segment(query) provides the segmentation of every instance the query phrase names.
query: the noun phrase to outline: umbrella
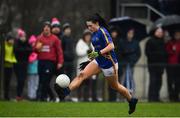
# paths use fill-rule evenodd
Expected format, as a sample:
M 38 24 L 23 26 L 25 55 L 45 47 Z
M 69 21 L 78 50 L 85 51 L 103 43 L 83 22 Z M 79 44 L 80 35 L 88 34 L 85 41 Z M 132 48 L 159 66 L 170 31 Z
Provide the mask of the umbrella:
M 156 28 L 161 27 L 164 29 L 169 30 L 180 29 L 180 16 L 176 15 L 169 15 L 171 16 L 167 16 L 163 18 L 161 18 L 155 21 L 155 23 L 151 26 L 150 31 L 150 33 L 154 31 Z
M 126 37 L 126 34 L 128 30 L 132 28 L 135 29 L 135 39 L 139 40 L 140 41 L 146 37 L 147 35 L 146 29 L 146 25 L 141 23 L 138 21 L 135 20 L 135 19 L 125 16 L 127 17 L 120 17 L 111 19 L 109 23 L 110 26 L 118 27 L 119 28 L 121 32 L 120 31 L 121 36 Z

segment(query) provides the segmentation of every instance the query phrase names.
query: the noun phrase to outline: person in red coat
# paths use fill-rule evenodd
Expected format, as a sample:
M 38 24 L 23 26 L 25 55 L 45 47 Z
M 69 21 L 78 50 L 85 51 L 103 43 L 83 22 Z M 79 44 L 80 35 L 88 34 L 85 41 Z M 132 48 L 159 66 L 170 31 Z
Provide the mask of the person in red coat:
M 50 87 L 50 84 L 51 80 L 57 69 L 60 69 L 62 66 L 64 61 L 63 52 L 61 47 L 61 42 L 58 38 L 58 37 L 51 33 L 51 25 L 48 21 L 44 23 L 43 28 L 43 32 L 37 37 L 37 41 L 35 46 L 34 48 L 35 50 L 38 54 L 38 61 L 39 59 L 38 66 L 39 82 L 38 95 L 38 99 L 41 101 L 46 101 L 49 94 L 50 100 L 55 100 L 54 97 L 53 93 Z
M 176 31 L 173 35 L 173 39 L 171 39 L 171 40 L 167 42 L 166 47 L 167 53 L 168 51 L 168 62 L 167 71 L 168 87 L 169 97 L 170 101 L 173 101 L 178 102 L 179 100 L 179 94 L 180 74 L 179 72 L 180 68 L 179 62 L 180 52 L 180 31 Z

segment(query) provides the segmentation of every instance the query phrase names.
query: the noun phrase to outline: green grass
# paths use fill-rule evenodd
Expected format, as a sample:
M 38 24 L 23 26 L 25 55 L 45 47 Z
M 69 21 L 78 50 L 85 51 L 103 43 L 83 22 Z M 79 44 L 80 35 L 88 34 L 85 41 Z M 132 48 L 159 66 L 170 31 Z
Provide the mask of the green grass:
M 96 103 L 90 102 L 82 103 L 84 102 L 78 103 L 67 102 L 65 103 L 54 103 L 34 102 L 26 102 L 28 101 L 20 102 L 8 102 L 0 101 L 0 116 L 35 116 L 39 117 L 41 116 L 56 117 L 60 116 L 65 117 L 65 116 L 76 117 L 84 116 L 85 117 L 101 116 L 102 117 L 112 117 L 129 116 L 127 112 L 128 110 L 128 104 L 126 103 L 114 103 L 102 102 Z M 136 112 L 131 115 L 132 116 L 180 116 L 180 103 L 138 103 L 137 109 Z

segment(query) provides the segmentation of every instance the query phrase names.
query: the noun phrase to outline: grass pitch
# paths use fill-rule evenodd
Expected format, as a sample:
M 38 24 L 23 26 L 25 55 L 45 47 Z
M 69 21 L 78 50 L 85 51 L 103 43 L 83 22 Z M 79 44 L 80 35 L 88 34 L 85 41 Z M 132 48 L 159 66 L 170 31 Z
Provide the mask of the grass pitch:
M 117 103 L 101 102 L 96 103 L 90 102 L 83 102 L 75 103 L 71 102 L 57 103 L 34 102 L 30 102 L 26 101 L 22 102 L 8 102 L 0 101 L 0 116 L 5 116 L 10 117 L 14 116 L 18 117 L 22 116 L 27 117 L 27 116 L 38 117 L 121 117 L 132 116 L 136 117 L 137 116 L 145 117 L 152 116 L 162 116 L 167 117 L 180 116 L 180 103 L 138 103 L 137 107 L 136 112 L 131 115 L 128 115 L 128 104 L 126 103 L 121 103 L 115 102 Z

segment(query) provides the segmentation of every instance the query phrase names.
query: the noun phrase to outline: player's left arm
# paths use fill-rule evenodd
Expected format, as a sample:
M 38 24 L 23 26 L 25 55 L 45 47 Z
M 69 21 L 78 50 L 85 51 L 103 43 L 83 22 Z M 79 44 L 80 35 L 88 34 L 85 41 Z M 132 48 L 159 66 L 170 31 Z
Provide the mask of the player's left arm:
M 106 47 L 101 50 L 100 49 L 100 54 L 103 54 L 101 55 L 109 53 L 110 51 L 114 49 L 114 45 L 111 37 L 108 31 L 102 28 L 101 29 L 102 35 L 101 33 L 102 40 L 103 38 L 106 43 Z
M 104 49 L 100 50 L 100 54 L 103 54 L 101 55 L 106 54 L 109 52 L 114 49 L 114 44 L 112 43 L 108 43 L 106 47 Z

